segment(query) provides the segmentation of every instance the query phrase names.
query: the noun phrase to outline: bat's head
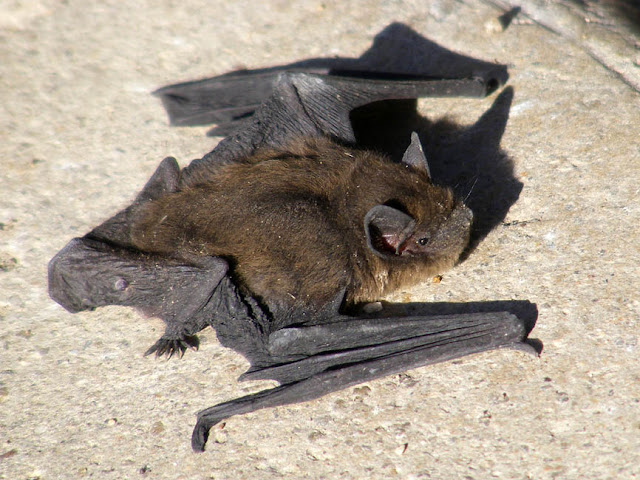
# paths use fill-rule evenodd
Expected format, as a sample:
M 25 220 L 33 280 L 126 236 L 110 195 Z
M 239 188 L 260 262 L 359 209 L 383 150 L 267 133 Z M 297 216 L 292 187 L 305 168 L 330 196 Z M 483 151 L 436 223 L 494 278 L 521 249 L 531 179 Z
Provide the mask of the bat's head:
M 458 258 L 468 243 L 473 217 L 472 213 L 461 201 L 453 199 L 449 189 L 440 189 L 441 191 L 432 192 L 431 201 L 435 195 L 446 201 L 425 205 L 416 205 L 410 198 L 405 205 L 396 199 L 384 205 L 377 205 L 370 209 L 364 219 L 368 247 L 379 257 L 387 259 L 410 259 L 418 257 L 424 260 L 430 260 L 434 263 L 452 265 Z
M 435 185 L 431 181 L 428 165 L 418 138 L 414 132 L 411 143 L 403 157 L 403 164 L 409 166 L 413 176 L 410 182 L 403 178 L 404 188 L 398 188 L 395 196 L 382 204 L 376 205 L 365 214 L 364 223 L 368 247 L 378 257 L 389 261 L 390 265 L 398 266 L 418 263 L 423 274 L 434 274 L 440 269 L 452 267 L 468 244 L 473 216 L 471 210 L 447 188 Z

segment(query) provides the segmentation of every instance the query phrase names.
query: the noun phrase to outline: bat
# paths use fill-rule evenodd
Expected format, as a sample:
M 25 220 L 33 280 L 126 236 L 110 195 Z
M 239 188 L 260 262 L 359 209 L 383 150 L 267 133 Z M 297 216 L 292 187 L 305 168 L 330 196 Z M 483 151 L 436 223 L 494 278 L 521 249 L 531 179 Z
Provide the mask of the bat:
M 450 188 L 435 183 L 418 134 L 412 132 L 400 160 L 363 148 L 352 123 L 354 110 L 383 101 L 411 101 L 415 98 L 453 96 L 484 97 L 503 84 L 500 68 L 457 78 L 434 78 L 418 73 L 296 66 L 249 72 L 233 72 L 216 78 L 164 87 L 158 91 L 173 124 L 189 125 L 212 121 L 220 124 L 216 132 L 233 131 L 213 151 L 182 169 L 173 157 L 165 158 L 131 205 L 85 235 L 70 241 L 49 263 L 49 296 L 72 313 L 107 305 L 131 306 L 166 322 L 165 333 L 145 354 L 182 356 L 187 348 L 198 348 L 197 333 L 211 325 L 221 343 L 245 356 L 252 366 L 240 379 L 274 379 L 281 385 L 199 411 L 192 438 L 193 451 L 203 452 L 211 426 L 227 418 L 259 409 L 315 399 L 333 391 L 390 374 L 491 349 L 506 347 L 536 350 L 527 337 L 533 327 L 531 303 L 525 302 L 526 315 L 476 305 L 453 313 L 426 306 L 418 314 L 395 312 L 391 304 L 380 314 L 367 313 L 366 305 L 393 291 L 416 284 L 454 265 L 468 246 L 474 214 Z

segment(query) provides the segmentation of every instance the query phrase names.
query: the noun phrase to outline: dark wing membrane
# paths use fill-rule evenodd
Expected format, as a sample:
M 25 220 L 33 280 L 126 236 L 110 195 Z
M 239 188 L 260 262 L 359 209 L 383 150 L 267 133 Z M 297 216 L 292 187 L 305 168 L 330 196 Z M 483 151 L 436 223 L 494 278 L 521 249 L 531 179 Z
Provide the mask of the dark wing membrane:
M 428 317 L 404 317 L 377 319 L 347 319 L 340 317 L 337 322 L 308 327 L 285 329 L 272 333 L 269 339 L 269 349 L 276 355 L 283 353 L 309 355 L 306 359 L 250 371 L 242 377 L 249 379 L 275 379 L 282 382 L 281 386 L 229 401 L 201 411 L 192 436 L 192 449 L 203 452 L 210 427 L 231 416 L 248 413 L 260 409 L 313 400 L 332 392 L 391 374 L 472 354 L 503 347 L 517 347 L 536 353 L 535 348 L 524 343 L 530 327 L 516 316 L 505 312 Z

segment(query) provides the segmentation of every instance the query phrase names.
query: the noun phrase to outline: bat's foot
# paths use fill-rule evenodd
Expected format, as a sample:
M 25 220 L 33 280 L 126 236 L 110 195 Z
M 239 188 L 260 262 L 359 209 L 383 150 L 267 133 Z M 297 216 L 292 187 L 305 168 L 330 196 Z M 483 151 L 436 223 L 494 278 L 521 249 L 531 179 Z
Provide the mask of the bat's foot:
M 194 336 L 185 336 L 180 338 L 162 337 L 152 346 L 145 352 L 145 356 L 155 353 L 156 357 L 160 357 L 166 354 L 169 359 L 176 353 L 181 359 L 188 347 L 196 351 L 199 346 L 199 340 L 197 336 L 193 335 Z

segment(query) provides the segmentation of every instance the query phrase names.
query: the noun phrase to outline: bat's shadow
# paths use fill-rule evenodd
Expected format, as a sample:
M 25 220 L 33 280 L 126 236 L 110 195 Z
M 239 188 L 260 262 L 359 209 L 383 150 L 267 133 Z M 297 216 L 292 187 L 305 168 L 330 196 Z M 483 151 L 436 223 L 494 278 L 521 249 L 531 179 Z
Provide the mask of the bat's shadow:
M 400 159 L 409 142 L 411 131 L 418 132 L 426 152 L 434 181 L 453 188 L 473 212 L 475 218 L 470 251 L 494 228 L 503 221 L 509 209 L 517 200 L 524 185 L 515 178 L 513 161 L 499 146 L 505 130 L 514 93 L 512 87 L 507 87 L 496 98 L 491 108 L 471 126 L 459 125 L 447 120 L 435 120 L 420 116 L 416 110 L 417 100 L 390 100 L 370 104 L 352 112 L 351 118 L 358 145 L 387 152 L 396 159 Z M 371 48 L 360 57 L 346 66 L 347 59 L 337 60 L 331 71 L 370 69 L 379 71 L 447 78 L 463 78 L 480 74 L 489 75 L 503 84 L 508 78 L 506 66 L 482 61 L 452 52 L 418 34 L 405 25 L 394 23 L 377 35 Z
M 409 142 L 409 136 L 412 131 L 418 132 L 428 160 L 434 182 L 451 187 L 473 212 L 474 222 L 470 247 L 467 254 L 494 228 L 502 222 L 510 208 L 517 200 L 524 184 L 514 177 L 514 162 L 500 147 L 500 141 L 505 130 L 513 97 L 513 88 L 507 87 L 498 95 L 493 104 L 472 126 L 459 125 L 445 119 L 433 120 L 421 116 L 416 112 L 416 101 L 399 101 L 391 100 L 368 105 L 353 112 L 352 121 L 358 142 L 365 147 L 388 152 L 393 158 L 400 159 Z
M 444 120 L 433 123 L 426 121 L 424 130 L 419 130 L 427 136 L 427 152 L 433 159 L 432 173 L 435 181 L 452 187 L 465 201 L 474 214 L 474 220 L 471 244 L 471 250 L 494 228 L 503 221 L 510 208 L 519 198 L 523 185 L 514 175 L 514 162 L 500 146 L 501 139 L 505 130 L 513 97 L 513 88 L 507 87 L 498 95 L 493 104 L 473 125 L 466 127 L 456 126 Z

